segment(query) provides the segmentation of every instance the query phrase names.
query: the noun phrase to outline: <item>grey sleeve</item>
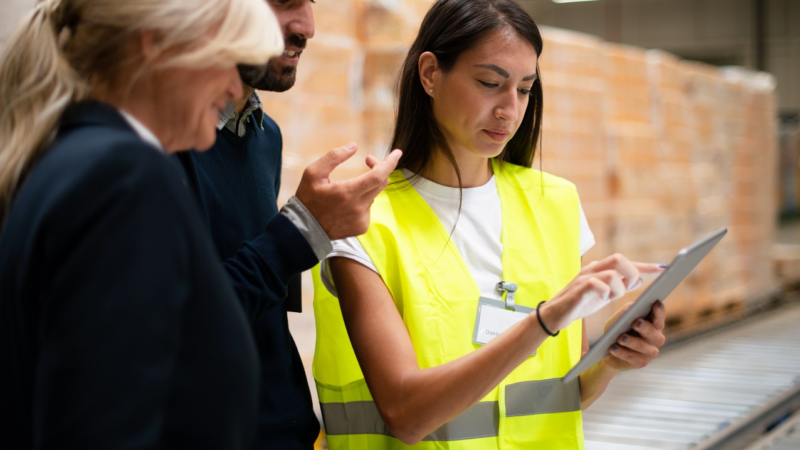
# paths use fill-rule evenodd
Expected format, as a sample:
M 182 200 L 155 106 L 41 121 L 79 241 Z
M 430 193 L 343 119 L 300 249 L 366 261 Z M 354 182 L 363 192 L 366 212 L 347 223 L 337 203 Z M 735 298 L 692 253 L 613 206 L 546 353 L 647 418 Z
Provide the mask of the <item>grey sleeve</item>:
M 293 195 L 286 204 L 281 208 L 280 212 L 292 222 L 306 239 L 319 260 L 322 261 L 333 249 L 332 244 L 326 233 L 316 219 L 301 202 Z

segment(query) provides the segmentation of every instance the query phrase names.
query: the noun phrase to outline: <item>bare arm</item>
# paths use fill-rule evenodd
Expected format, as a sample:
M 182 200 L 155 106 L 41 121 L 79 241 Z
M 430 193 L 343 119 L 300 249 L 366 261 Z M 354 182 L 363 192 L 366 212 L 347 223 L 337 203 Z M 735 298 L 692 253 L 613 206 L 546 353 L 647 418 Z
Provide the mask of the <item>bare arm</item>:
M 419 368 L 412 343 L 392 297 L 379 275 L 355 261 L 343 258 L 332 258 L 331 269 L 346 326 L 357 357 L 375 402 L 388 428 L 404 443 L 414 444 L 443 424 L 459 415 L 486 395 L 514 369 L 535 351 L 548 336 L 541 328 L 535 315 L 529 316 L 478 350 L 446 364 L 426 369 Z M 560 330 L 576 320 L 595 311 L 627 291 L 623 279 L 636 280 L 640 270 L 659 270 L 654 265 L 634 265 L 617 255 L 599 263 L 591 264 L 551 301 L 542 306 L 540 312 L 543 322 L 554 330 Z

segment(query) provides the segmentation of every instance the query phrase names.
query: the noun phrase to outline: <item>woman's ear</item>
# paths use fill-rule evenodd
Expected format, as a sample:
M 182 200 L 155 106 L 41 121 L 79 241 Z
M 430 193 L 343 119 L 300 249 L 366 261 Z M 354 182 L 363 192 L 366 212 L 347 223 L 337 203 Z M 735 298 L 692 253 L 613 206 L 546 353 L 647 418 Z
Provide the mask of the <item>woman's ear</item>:
M 141 31 L 137 42 L 139 51 L 145 61 L 150 62 L 158 61 L 162 55 L 161 40 L 159 34 L 152 30 L 146 29 Z
M 440 76 L 441 72 L 440 68 L 438 66 L 438 58 L 431 52 L 425 52 L 420 55 L 418 63 L 418 68 L 420 75 L 420 82 L 427 93 L 432 97 L 435 92 L 435 86 Z

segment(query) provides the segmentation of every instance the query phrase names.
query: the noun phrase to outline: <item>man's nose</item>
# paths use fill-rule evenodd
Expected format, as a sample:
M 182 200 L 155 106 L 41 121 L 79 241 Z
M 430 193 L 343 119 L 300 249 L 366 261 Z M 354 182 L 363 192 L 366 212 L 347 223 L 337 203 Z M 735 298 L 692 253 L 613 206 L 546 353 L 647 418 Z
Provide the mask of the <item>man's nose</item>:
M 315 33 L 315 26 L 311 0 L 304 0 L 301 5 L 296 8 L 294 16 L 288 27 L 288 31 L 290 35 L 299 35 L 306 39 L 310 39 L 314 37 Z

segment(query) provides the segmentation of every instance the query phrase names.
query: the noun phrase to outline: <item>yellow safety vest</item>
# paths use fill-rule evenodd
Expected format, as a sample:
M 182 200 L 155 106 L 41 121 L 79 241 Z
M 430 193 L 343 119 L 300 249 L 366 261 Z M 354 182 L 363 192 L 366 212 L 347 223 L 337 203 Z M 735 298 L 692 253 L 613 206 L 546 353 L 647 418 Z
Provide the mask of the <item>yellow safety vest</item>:
M 317 337 L 313 368 L 330 450 L 404 449 L 408 448 L 437 450 L 534 449 L 584 449 L 579 386 L 577 381 L 566 385 L 559 380 L 581 357 L 582 327 L 580 320 L 563 329 L 557 337 L 546 339 L 535 355 L 526 360 L 479 402 L 411 447 L 392 436 L 378 412 L 352 349 L 338 302 L 321 283 L 318 268 L 314 272 Z M 407 182 L 401 172 L 395 171 L 390 177 L 392 183 L 372 204 L 370 230 L 359 238 L 392 295 L 407 328 L 421 369 L 437 366 L 464 356 L 480 347 L 472 342 L 480 291 L 446 230 L 430 207 Z M 562 179 L 533 169 L 492 161 L 502 209 L 503 279 L 517 284 L 516 304 L 532 307 L 552 297 L 580 271 L 579 229 L 579 201 L 574 185 Z

